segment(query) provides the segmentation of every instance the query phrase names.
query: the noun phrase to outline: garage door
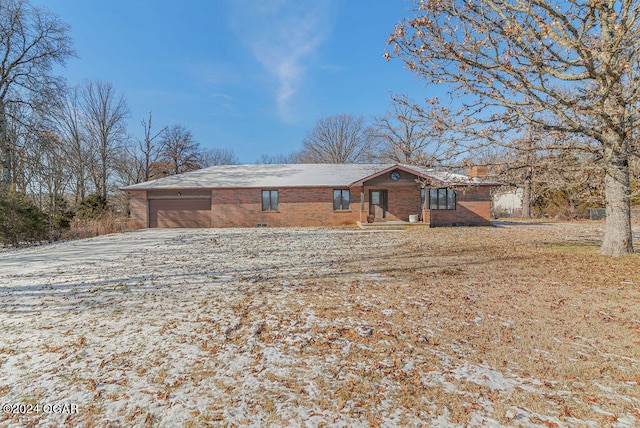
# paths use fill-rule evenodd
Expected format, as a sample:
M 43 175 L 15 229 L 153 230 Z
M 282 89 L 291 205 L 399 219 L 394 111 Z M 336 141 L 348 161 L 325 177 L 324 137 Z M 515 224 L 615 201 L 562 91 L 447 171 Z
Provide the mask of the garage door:
M 149 227 L 154 228 L 194 228 L 211 227 L 211 199 L 151 199 L 149 202 Z

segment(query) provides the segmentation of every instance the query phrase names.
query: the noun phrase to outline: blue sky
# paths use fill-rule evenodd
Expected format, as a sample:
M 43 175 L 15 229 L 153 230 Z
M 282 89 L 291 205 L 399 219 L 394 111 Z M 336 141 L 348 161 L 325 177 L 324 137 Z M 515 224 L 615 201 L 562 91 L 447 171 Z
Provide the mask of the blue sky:
M 227 0 L 137 1 L 41 0 L 40 4 L 57 14 L 69 25 L 78 57 L 69 60 L 64 73 L 71 85 L 88 79 L 112 82 L 116 90 L 125 95 L 131 111 L 129 130 L 133 137 L 141 137 L 143 129 L 140 123 L 152 111 L 154 126 L 179 124 L 185 126 L 203 147 L 232 147 L 242 163 L 254 163 L 261 154 L 287 153 L 299 149 L 305 135 L 320 118 L 339 113 L 362 115 L 370 120 L 389 111 L 391 93 L 407 94 L 418 101 L 435 94 L 397 60 L 387 62 L 383 57 L 386 41 L 397 22 L 411 14 L 412 2 L 403 0 Z

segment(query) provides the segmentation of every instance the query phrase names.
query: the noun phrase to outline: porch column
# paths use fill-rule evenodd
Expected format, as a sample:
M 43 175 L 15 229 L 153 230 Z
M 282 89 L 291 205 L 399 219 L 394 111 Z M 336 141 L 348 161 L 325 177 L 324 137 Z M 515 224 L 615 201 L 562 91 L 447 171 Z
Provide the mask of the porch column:
M 364 183 L 361 187 L 360 196 L 361 200 L 360 219 L 361 224 L 363 220 L 364 206 L 364 194 L 365 196 L 364 187 Z

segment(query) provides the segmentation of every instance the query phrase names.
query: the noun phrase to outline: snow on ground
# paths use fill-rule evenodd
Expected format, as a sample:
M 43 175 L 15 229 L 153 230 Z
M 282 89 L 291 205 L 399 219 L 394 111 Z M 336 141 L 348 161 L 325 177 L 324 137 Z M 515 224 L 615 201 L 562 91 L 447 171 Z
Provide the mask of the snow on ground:
M 250 403 L 261 390 L 274 388 L 273 382 L 249 369 L 258 357 L 262 370 L 279 374 L 290 372 L 297 363 L 274 346 L 262 348 L 256 357 L 234 345 L 232 336 L 241 328 L 260 328 L 243 325 L 236 308 L 247 304 L 248 293 L 257 292 L 266 296 L 245 310 L 267 311 L 265 323 L 296 282 L 310 276 L 331 273 L 334 265 L 372 245 L 371 234 L 341 230 L 303 229 L 227 230 L 148 230 L 5 252 L 0 262 L 1 332 L 0 396 L 3 403 L 77 403 L 78 415 L 33 413 L 15 421 L 17 426 L 34 418 L 55 426 L 67 418 L 94 422 L 138 425 L 147 420 L 162 426 L 179 426 L 201 414 L 208 419 L 261 424 L 267 416 L 249 412 Z M 274 405 L 292 417 L 310 421 L 325 418 L 302 406 L 283 401 Z M 322 370 L 322 366 L 310 367 L 306 375 Z M 308 391 L 320 394 L 309 380 Z M 313 314 L 308 314 L 308 322 L 313 322 Z
M 310 228 L 306 229 L 219 229 L 145 230 L 0 253 L 0 425 L 59 426 L 66 423 L 78 426 L 125 426 L 278 425 L 285 421 L 294 426 L 395 426 L 399 425 L 450 426 L 447 407 L 430 402 L 428 397 L 403 397 L 407 383 L 433 389 L 433 394 L 455 394 L 470 402 L 471 425 L 497 426 L 492 401 L 457 389 L 458 379 L 504 395 L 519 390 L 535 393 L 541 382 L 456 359 L 454 353 L 435 349 L 427 359 L 421 353 L 401 361 L 392 357 L 377 361 L 366 358 L 374 346 L 396 346 L 383 333 L 402 313 L 396 308 L 376 309 L 377 325 L 344 316 L 340 331 L 312 305 L 295 306 L 296 290 L 314 283 L 394 283 L 394 277 L 365 269 L 344 271 L 344 266 L 382 249 L 391 250 L 403 233 Z M 513 406 L 506 411 L 514 425 L 529 425 L 534 418 L 563 423 L 553 416 L 539 415 Z M 5 404 L 39 405 L 38 412 L 15 407 L 9 412 Z M 357 401 L 344 385 L 350 385 L 371 401 Z M 400 404 L 421 401 L 421 411 Z M 372 303 L 354 298 L 353 302 L 365 308 Z M 384 374 L 366 379 L 366 374 L 374 371 Z M 425 324 L 424 331 L 437 327 Z

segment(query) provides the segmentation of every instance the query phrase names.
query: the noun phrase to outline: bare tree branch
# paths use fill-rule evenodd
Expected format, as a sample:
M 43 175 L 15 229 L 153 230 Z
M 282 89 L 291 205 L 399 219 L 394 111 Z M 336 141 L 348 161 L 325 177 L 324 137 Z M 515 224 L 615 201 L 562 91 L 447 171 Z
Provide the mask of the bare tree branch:
M 314 163 L 345 163 L 362 162 L 371 159 L 372 147 L 375 143 L 375 134 L 372 129 L 366 126 L 363 117 L 349 114 L 337 114 L 319 120 L 303 141 L 303 148 L 300 155 L 303 162 Z
M 530 128 L 562 135 L 569 138 L 555 138 L 550 148 L 591 153 L 604 173 L 607 219 L 601 253 L 612 255 L 624 255 L 633 251 L 630 218 L 629 162 L 638 150 L 638 128 L 640 97 L 640 7 L 635 0 L 592 1 L 588 0 L 470 0 L 462 2 L 454 0 L 416 0 L 416 15 L 399 24 L 388 40 L 392 49 L 385 57 L 398 57 L 412 70 L 431 84 L 448 84 L 452 89 L 451 95 L 460 99 L 461 109 L 452 115 L 457 119 L 450 123 L 467 143 L 474 141 L 478 145 L 499 143 L 517 147 L 518 135 Z
M 83 107 L 86 117 L 85 125 L 91 148 L 90 154 L 94 155 L 90 159 L 92 163 L 90 170 L 97 193 L 106 200 L 108 191 L 109 177 L 115 166 L 115 161 L 119 155 L 119 151 L 123 150 L 127 139 L 126 120 L 130 114 L 124 96 L 117 94 L 111 83 L 100 81 L 93 82 L 89 81 L 82 87 Z
M 69 28 L 57 16 L 42 8 L 33 6 L 26 0 L 7 0 L 0 2 L 0 44 L 3 48 L 0 63 L 0 167 L 2 171 L 1 182 L 2 188 L 6 188 L 14 179 L 15 169 L 11 161 L 14 157 L 15 143 L 9 131 L 9 121 L 17 118 L 11 116 L 11 104 L 22 103 L 33 107 L 39 99 L 46 98 L 46 94 L 60 89 L 60 81 L 51 73 L 55 64 L 63 64 L 68 57 L 74 54 L 68 34 Z

